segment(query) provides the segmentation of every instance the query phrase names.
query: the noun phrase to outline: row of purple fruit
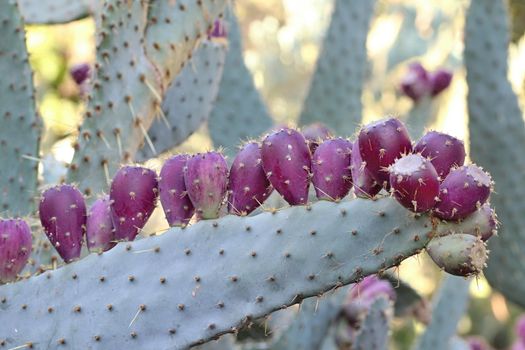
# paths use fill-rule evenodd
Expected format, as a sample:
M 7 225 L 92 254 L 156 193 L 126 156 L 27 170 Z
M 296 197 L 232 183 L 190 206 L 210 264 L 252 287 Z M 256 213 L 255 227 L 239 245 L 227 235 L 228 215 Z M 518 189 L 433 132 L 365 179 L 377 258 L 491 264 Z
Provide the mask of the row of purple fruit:
M 330 138 L 321 129 L 305 130 L 306 137 L 295 129 L 283 128 L 267 135 L 262 142 L 247 142 L 236 156 L 230 169 L 224 157 L 217 152 L 173 156 L 165 162 L 158 177 L 153 170 L 138 166 L 124 166 L 114 175 L 109 194 L 97 199 L 87 213 L 84 197 L 75 187 L 65 184 L 50 188 L 43 192 L 39 207 L 40 220 L 47 236 L 64 261 L 69 262 L 80 257 L 84 236 L 89 250 L 101 252 L 111 249 L 117 241 L 133 241 L 154 211 L 159 196 L 168 222 L 172 226 L 186 226 L 195 214 L 198 220 L 217 218 L 226 198 L 228 212 L 235 215 L 247 215 L 261 205 L 275 189 L 291 205 L 307 204 L 309 188 L 312 182 L 318 199 L 337 201 L 347 196 L 353 186 L 355 196 L 372 198 L 382 190 L 390 191 L 400 204 L 414 212 L 426 212 L 432 209 L 432 214 L 440 219 L 456 221 L 465 218 L 486 203 L 491 191 L 491 179 L 482 169 L 473 164 L 464 166 L 465 152 L 463 142 L 451 136 L 437 132 L 429 132 L 413 146 L 405 126 L 398 119 L 388 118 L 365 126 L 361 129 L 355 142 L 342 138 Z M 29 226 L 21 219 L 0 220 L 0 280 L 14 279 L 27 261 L 31 248 L 31 236 Z

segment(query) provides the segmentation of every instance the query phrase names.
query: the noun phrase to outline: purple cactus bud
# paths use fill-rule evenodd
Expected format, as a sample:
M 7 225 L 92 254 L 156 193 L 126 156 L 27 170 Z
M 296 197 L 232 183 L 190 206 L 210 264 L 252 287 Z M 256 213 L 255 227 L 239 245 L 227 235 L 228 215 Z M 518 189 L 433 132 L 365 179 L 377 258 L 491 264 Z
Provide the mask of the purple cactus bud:
M 309 146 L 312 156 L 316 149 L 322 141 L 330 138 L 332 134 L 331 130 L 322 123 L 314 123 L 307 126 L 302 129 L 302 133 L 306 140 Z
M 87 245 L 90 252 L 99 252 L 108 251 L 116 245 L 115 238 L 115 232 L 112 219 L 111 210 L 111 202 L 108 195 L 104 195 L 104 196 L 96 200 L 88 211 L 86 235 Z
M 402 122 L 396 118 L 388 118 L 367 125 L 362 128 L 358 137 L 359 149 L 362 160 L 367 163 L 365 167 L 379 184 L 385 188 L 389 188 L 389 167 L 395 160 L 403 155 L 411 152 L 412 146 L 408 132 L 406 128 Z
M 465 160 L 465 149 L 463 141 L 444 133 L 434 131 L 430 131 L 423 136 L 417 143 L 414 148 L 414 152 L 419 153 L 423 156 L 429 158 L 436 170 L 439 176 L 443 179 L 449 174 L 451 168 L 462 166 Z
M 75 65 L 70 69 L 70 73 L 73 79 L 76 83 L 77 85 L 81 85 L 90 77 L 91 69 L 89 64 L 85 63 Z
M 262 204 L 266 200 L 273 190 L 272 186 L 266 176 L 262 166 L 261 151 L 259 144 L 255 142 L 249 142 L 240 151 L 235 158 L 230 171 L 229 184 L 230 193 L 228 203 L 228 208 L 229 212 L 237 215 L 246 215 L 250 213 Z
M 380 192 L 382 188 L 372 176 L 369 171 L 365 167 L 366 163 L 364 163 L 361 157 L 359 150 L 359 145 L 357 141 L 352 144 L 353 145 L 351 157 L 351 171 L 355 195 L 362 198 L 371 198 Z
M 418 102 L 422 97 L 427 96 L 430 92 L 432 88 L 428 72 L 426 70 L 418 61 L 409 65 L 407 74 L 403 78 L 400 85 L 400 89 L 407 97 L 411 98 L 414 102 Z
M 219 212 L 227 191 L 228 177 L 228 165 L 222 154 L 216 152 L 198 153 L 188 159 L 185 170 L 184 177 L 186 188 L 191 201 L 196 209 L 197 217 L 201 219 L 213 219 L 219 217 Z
M 111 208 L 113 224 L 115 229 L 115 240 L 133 241 L 138 233 L 145 225 L 155 208 L 158 194 L 158 185 L 156 173 L 152 170 L 138 166 L 123 166 L 115 175 L 112 181 L 110 190 Z
M 429 255 L 436 264 L 448 273 L 460 276 L 465 276 L 476 275 L 480 273 L 485 265 L 487 258 L 487 252 L 485 244 L 479 237 L 467 234 L 458 233 L 439 237 L 434 237 L 429 243 L 426 248 Z
M 351 325 L 355 325 L 359 323 L 359 317 L 361 313 L 366 312 L 379 297 L 385 297 L 392 301 L 396 301 L 396 294 L 390 282 L 389 281 L 380 279 L 374 275 L 365 277 L 361 282 L 352 285 L 351 289 L 349 291 L 344 304 L 343 309 L 346 318 L 350 323 Z
M 483 338 L 476 336 L 471 336 L 466 339 L 467 342 L 470 350 L 490 350 L 491 348 Z
M 435 207 L 435 215 L 440 218 L 446 220 L 458 220 L 463 219 L 473 213 L 487 201 L 491 192 L 491 186 L 492 182 L 490 176 L 479 167 L 473 164 L 452 170 L 442 183 L 440 189 L 439 201 Z
M 417 154 L 410 154 L 399 159 L 390 167 L 390 183 L 392 187 L 394 196 L 398 202 L 408 209 L 417 212 L 425 212 L 433 208 L 439 194 L 440 186 L 438 175 L 434 167 L 430 161 L 422 156 Z
M 515 328 L 516 334 L 519 340 L 525 345 L 525 315 L 521 315 L 516 322 L 516 324 Z
M 453 75 L 449 70 L 443 69 L 439 69 L 429 74 L 429 78 L 430 82 L 432 96 L 435 96 L 439 94 L 449 86 L 451 82 Z
M 184 170 L 189 156 L 185 154 L 181 154 L 172 157 L 165 162 L 161 170 L 159 182 L 160 200 L 167 220 L 170 226 L 187 226 L 195 211 L 194 207 L 189 197 L 186 189 L 186 185 L 184 181 Z
M 226 38 L 227 36 L 225 25 L 222 20 L 215 20 L 213 28 L 212 28 L 208 34 L 208 38 Z
M 69 262 L 80 257 L 82 242 L 86 227 L 86 208 L 84 199 L 79 190 L 70 185 L 60 185 L 47 189 L 43 194 L 39 206 L 40 221 L 48 238 L 59 254 L 65 262 Z
M 312 180 L 316 193 L 318 199 L 332 200 L 339 200 L 345 197 L 349 192 L 352 187 L 351 158 L 353 143 L 343 138 L 338 138 L 324 141 L 316 150 L 312 159 Z
M 15 280 L 17 276 L 25 266 L 29 258 L 32 247 L 32 238 L 30 229 L 27 223 L 21 219 L 0 219 L 0 283 L 6 283 Z
M 311 157 L 309 149 L 305 139 L 301 133 L 295 130 L 287 128 L 284 128 L 279 131 L 270 134 L 264 139 L 261 151 L 263 168 L 268 178 L 273 186 L 283 197 L 290 205 L 306 204 L 308 200 L 308 191 L 310 180 Z

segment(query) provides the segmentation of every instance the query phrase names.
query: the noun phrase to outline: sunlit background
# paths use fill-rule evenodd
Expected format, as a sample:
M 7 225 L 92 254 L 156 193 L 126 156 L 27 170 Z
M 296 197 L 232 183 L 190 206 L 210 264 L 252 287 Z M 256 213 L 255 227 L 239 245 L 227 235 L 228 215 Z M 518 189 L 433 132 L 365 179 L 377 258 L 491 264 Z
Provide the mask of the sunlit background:
M 467 88 L 462 60 L 465 1 L 449 0 L 418 1 L 414 0 L 384 0 L 379 2 L 367 42 L 369 60 L 368 77 L 363 99 L 364 106 L 363 117 L 365 122 L 389 114 L 404 116 L 412 106 L 412 101 L 400 95 L 397 86 L 409 62 L 420 61 L 430 70 L 440 67 L 446 67 L 454 72 L 453 85 L 437 98 L 438 117 L 435 127 L 464 139 L 468 139 L 466 123 L 466 98 Z M 245 49 L 244 58 L 276 123 L 295 124 L 313 72 L 323 36 L 331 15 L 332 2 L 324 0 L 246 0 L 238 2 L 236 10 L 241 23 Z M 82 92 L 69 75 L 69 68 L 76 63 L 94 63 L 94 22 L 89 18 L 65 25 L 33 26 L 28 29 L 27 41 L 35 76 L 38 106 L 45 123 L 45 130 L 42 147 L 44 154 L 53 154 L 46 161 L 70 162 L 73 154 L 71 143 L 76 137 L 77 128 L 82 119 L 83 108 Z M 472 298 L 468 314 L 460 322 L 461 335 L 483 335 L 498 348 L 506 348 L 513 341 L 512 324 L 519 310 L 491 289 L 482 276 L 472 281 L 471 290 Z M 525 101 L 525 37 L 523 33 L 525 25 L 525 0 L 511 1 L 513 25 L 512 41 L 510 49 L 509 78 L 520 98 L 522 109 Z M 430 296 L 443 274 L 432 264 L 428 263 L 425 255 L 406 260 L 396 272 L 423 295 Z M 396 348 L 404 349 L 424 327 L 412 319 L 396 320 L 393 337 Z M 197 151 L 211 147 L 207 131 L 203 128 L 181 147 Z M 157 214 L 158 219 L 147 227 L 150 232 L 161 231 L 167 226 Z M 59 172 L 45 176 L 61 176 Z

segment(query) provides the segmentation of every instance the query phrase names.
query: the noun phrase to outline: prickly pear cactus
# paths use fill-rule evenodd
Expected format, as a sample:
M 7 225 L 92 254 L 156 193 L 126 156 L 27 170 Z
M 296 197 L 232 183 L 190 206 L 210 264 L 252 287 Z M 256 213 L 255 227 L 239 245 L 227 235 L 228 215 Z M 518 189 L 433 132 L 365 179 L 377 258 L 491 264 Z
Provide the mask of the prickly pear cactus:
M 174 228 L 163 235 L 121 244 L 101 255 L 92 254 L 82 260 L 36 277 L 0 288 L 0 310 L 11 322 L 0 330 L 0 339 L 9 347 L 31 344 L 68 344 L 75 349 L 92 347 L 141 349 L 170 347 L 180 349 L 209 340 L 223 333 L 234 331 L 244 323 L 285 306 L 300 302 L 303 298 L 316 295 L 400 263 L 404 259 L 420 251 L 428 241 L 433 228 L 427 215 L 416 217 L 389 197 L 373 201 L 361 199 L 337 203 L 322 201 L 310 206 L 299 206 L 249 217 L 228 216 L 215 220 L 201 221 L 185 229 Z M 34 290 L 47 290 L 34 298 Z M 114 293 L 113 290 L 126 290 L 126 293 Z
M 77 0 L 73 1 L 67 0 L 18 0 L 19 8 L 27 24 L 44 24 L 65 23 L 86 17 L 91 14 L 93 14 L 103 0 Z
M 442 282 L 440 288 L 433 301 L 432 314 L 431 321 L 423 334 L 417 342 L 414 348 L 416 350 L 445 349 L 449 349 L 452 340 L 456 334 L 457 325 L 467 308 L 469 300 L 469 286 L 470 280 L 460 277 L 447 275 Z
M 321 120 L 341 135 L 351 135 L 362 120 L 362 107 L 361 98 L 367 67 L 367 60 L 366 41 L 370 22 L 374 12 L 375 1 L 357 0 L 336 0 L 330 25 L 327 32 L 307 97 L 300 118 L 300 123 L 304 125 Z
M 465 38 L 465 60 L 467 71 L 469 126 L 472 158 L 485 166 L 491 173 L 496 184 L 495 192 L 491 203 L 497 208 L 502 225 L 499 237 L 490 240 L 489 246 L 491 258 L 485 273 L 490 284 L 516 303 L 525 306 L 525 283 L 521 283 L 525 278 L 525 261 L 523 255 L 525 244 L 525 202 L 520 198 L 525 198 L 525 188 L 521 185 L 525 180 L 525 164 L 522 152 L 525 147 L 525 126 L 517 98 L 507 78 L 507 66 L 509 35 L 508 18 L 503 0 L 472 0 L 467 14 Z
M 411 137 L 416 140 L 422 136 L 427 128 L 435 123 L 437 118 L 437 114 L 436 107 L 433 103 L 432 97 L 427 97 L 415 103 L 408 114 L 406 119 L 406 123 Z
M 146 134 L 161 104 L 164 93 L 171 81 L 180 70 L 190 55 L 199 37 L 203 35 L 225 5 L 227 1 L 200 1 L 196 3 L 189 1 L 153 1 L 149 3 L 140 1 L 107 0 L 101 12 L 101 19 L 97 34 L 97 62 L 95 66 L 93 82 L 84 122 L 80 128 L 78 141 L 75 146 L 76 152 L 68 173 L 68 182 L 78 182 L 81 190 L 87 194 L 96 193 L 106 188 L 108 182 L 120 163 L 130 162 L 145 138 L 149 146 L 154 148 Z
M 145 144 L 137 154 L 137 161 L 144 161 L 170 149 L 180 144 L 190 136 L 201 124 L 207 120 L 212 110 L 219 89 L 227 48 L 223 42 L 205 41 L 194 52 L 191 59 L 184 67 L 167 91 L 162 104 L 162 110 L 158 110 L 158 117 L 153 123 L 148 131 L 149 136 L 157 153 L 153 153 L 152 148 Z
M 389 330 L 390 320 L 392 316 L 392 306 L 390 300 L 386 297 L 381 296 L 373 302 L 364 319 L 359 332 L 357 335 L 353 349 L 360 350 L 384 350 L 388 349 Z
M 256 137 L 269 129 L 273 122 L 255 86 L 250 72 L 244 62 L 240 29 L 236 18 L 233 13 L 229 13 L 227 17 L 228 21 L 227 34 L 229 46 L 222 78 L 216 102 L 208 122 L 210 135 L 216 147 L 225 147 L 227 153 L 231 153 L 238 143 L 251 137 Z
M 287 328 L 270 348 L 274 350 L 300 349 L 309 350 L 319 349 L 327 334 L 332 322 L 339 312 L 341 304 L 346 294 L 346 287 L 342 290 L 335 290 L 333 295 L 324 296 L 320 298 L 313 297 L 307 299 L 301 303 L 300 308 L 290 327 Z
M 24 23 L 18 11 L 17 4 L 14 0 L 0 1 L 0 32 L 2 36 L 0 43 L 0 104 L 0 116 L 2 125 L 0 129 L 0 152 L 3 164 L 0 169 L 0 212 L 6 212 L 15 215 L 25 215 L 30 213 L 34 207 L 34 200 L 37 195 L 36 191 L 41 121 L 35 109 L 34 93 L 32 77 L 32 72 L 29 65 L 25 41 Z

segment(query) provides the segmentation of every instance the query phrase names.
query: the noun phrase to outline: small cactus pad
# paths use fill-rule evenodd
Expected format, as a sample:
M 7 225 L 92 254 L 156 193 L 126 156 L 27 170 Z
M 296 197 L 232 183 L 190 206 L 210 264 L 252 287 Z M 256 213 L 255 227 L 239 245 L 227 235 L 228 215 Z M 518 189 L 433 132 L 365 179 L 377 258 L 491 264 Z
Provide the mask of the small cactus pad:
M 184 168 L 189 157 L 186 153 L 172 157 L 165 161 L 160 173 L 159 180 L 159 184 L 160 200 L 167 220 L 170 226 L 183 226 L 188 224 L 195 211 L 192 203 L 187 193 L 184 178 Z
M 478 275 L 484 267 L 488 256 L 488 253 L 484 242 L 478 237 L 468 234 L 453 234 L 434 238 L 427 246 L 426 249 L 431 258 L 437 265 L 448 273 L 459 276 L 463 276 Z
M 353 145 L 352 142 L 342 138 L 326 140 L 318 146 L 312 158 L 312 183 L 315 189 L 316 193 L 318 199 L 333 200 L 339 200 L 345 197 L 349 192 L 352 187 L 351 160 L 352 149 Z
M 194 206 L 198 217 L 202 219 L 213 219 L 218 217 L 220 209 L 222 205 L 227 191 L 228 179 L 228 165 L 223 155 L 216 152 L 208 152 L 194 155 L 187 160 L 184 176 L 185 185 L 190 199 Z
M 112 181 L 110 190 L 111 208 L 113 224 L 115 229 L 115 239 L 132 241 L 144 226 L 155 208 L 157 199 L 158 189 L 158 184 L 156 175 L 153 170 L 137 166 L 123 166 L 116 174 Z
M 383 187 L 388 188 L 389 175 L 388 170 L 389 166 L 398 158 L 405 154 L 409 153 L 412 149 L 410 138 L 407 129 L 401 121 L 395 118 L 388 118 L 371 123 L 363 127 L 359 133 L 358 139 L 359 149 L 362 160 L 366 163 L 365 167 L 370 173 Z
M 51 24 L 66 23 L 86 17 L 95 12 L 102 2 L 103 1 L 91 0 L 77 0 L 73 1 L 67 0 L 18 0 L 20 10 L 27 24 Z
M 395 162 L 390 168 L 390 183 L 395 198 L 405 207 L 415 212 L 424 212 L 433 208 L 439 194 L 440 186 L 438 175 L 434 167 L 430 161 L 422 156 L 417 154 L 410 154 L 398 159 Z
M 96 200 L 91 206 L 88 212 L 86 223 L 86 236 L 87 246 L 90 252 L 101 252 L 106 251 L 114 247 L 116 243 L 115 240 L 115 230 L 113 224 L 111 212 L 111 202 L 108 195 L 104 195 L 104 196 Z
M 335 0 L 330 23 L 324 38 L 306 99 L 299 119 L 301 125 L 307 125 L 317 121 L 322 121 L 340 135 L 347 136 L 351 135 L 357 125 L 361 122 L 362 114 L 362 93 L 368 69 L 366 42 L 371 21 L 373 17 L 376 1 L 348 0 Z
M 16 0 L 2 0 L 0 4 L 0 30 L 2 34 L 0 42 L 0 116 L 1 120 L 0 135 L 0 151 L 2 162 L 0 169 L 0 212 L 12 215 L 27 215 L 33 211 L 37 194 L 37 174 L 41 125 L 41 121 L 36 111 L 32 74 L 25 42 L 25 33 L 23 21 L 18 11 Z
M 32 238 L 30 229 L 27 223 L 21 219 L 0 219 L 0 283 L 13 282 L 25 266 L 29 258 L 32 247 Z
M 381 190 L 381 187 L 366 168 L 366 163 L 364 163 L 361 157 L 359 150 L 359 145 L 356 140 L 353 144 L 351 160 L 351 167 L 352 179 L 354 188 L 354 192 L 357 197 L 366 198 L 371 198 L 378 194 Z
M 312 156 L 316 149 L 322 141 L 330 138 L 334 133 L 326 126 L 320 122 L 316 122 L 306 126 L 300 130 L 308 143 Z
M 311 156 L 308 146 L 304 137 L 301 133 L 295 130 L 286 128 L 280 130 L 272 133 L 263 140 L 261 153 L 262 157 L 262 164 L 268 178 L 273 186 L 290 205 L 306 204 L 308 200 L 308 193 L 310 181 Z
M 249 142 L 240 150 L 234 160 L 230 170 L 229 183 L 229 190 L 228 211 L 233 214 L 240 215 L 245 215 L 249 214 L 263 203 L 271 193 L 273 189 L 262 167 L 261 152 L 259 144 L 255 142 Z
M 421 138 L 414 147 L 414 152 L 419 153 L 423 156 L 429 158 L 436 170 L 442 181 L 447 176 L 452 168 L 462 166 L 464 163 L 466 154 L 463 141 L 447 134 L 435 131 L 430 131 Z
M 435 208 L 435 215 L 445 220 L 459 220 L 465 218 L 474 212 L 486 202 L 491 192 L 492 182 L 490 176 L 479 167 L 473 164 L 452 170 L 441 184 L 440 189 L 439 201 Z
M 233 152 L 239 141 L 252 137 L 257 137 L 272 127 L 273 121 L 256 87 L 251 73 L 244 62 L 243 53 L 242 37 L 237 19 L 233 13 L 233 9 L 227 12 L 226 19 L 228 34 L 228 48 L 223 73 L 214 107 L 209 118 L 208 125 L 209 133 L 215 147 L 224 147 L 228 154 Z
M 181 144 L 201 126 L 208 119 L 213 107 L 218 92 L 223 70 L 227 48 L 225 42 L 205 41 L 194 51 L 190 60 L 176 77 L 166 92 L 161 106 L 162 111 L 158 110 L 158 117 L 153 122 L 148 133 L 157 155 L 150 146 L 146 141 L 135 157 L 137 161 L 145 161 L 171 149 Z
M 81 249 L 86 228 L 86 207 L 84 199 L 78 189 L 70 185 L 61 185 L 52 187 L 43 192 L 39 206 L 40 221 L 48 238 L 59 254 L 65 262 L 70 262 L 80 257 Z

